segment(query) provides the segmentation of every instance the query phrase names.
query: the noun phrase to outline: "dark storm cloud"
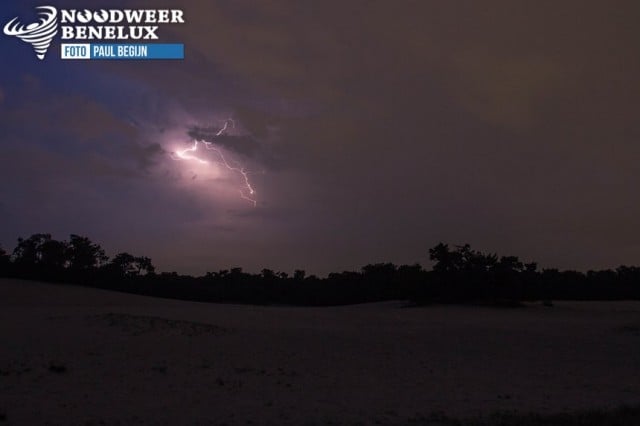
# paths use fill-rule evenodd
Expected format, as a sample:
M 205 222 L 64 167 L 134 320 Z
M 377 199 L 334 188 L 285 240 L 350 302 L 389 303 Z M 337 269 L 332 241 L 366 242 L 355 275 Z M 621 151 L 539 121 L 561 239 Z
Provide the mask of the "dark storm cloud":
M 217 135 L 221 128 L 215 127 L 200 127 L 194 126 L 187 131 L 187 135 L 194 140 L 209 142 L 215 147 L 222 148 L 238 156 L 235 160 L 250 161 L 253 166 L 262 169 L 268 169 L 275 172 L 287 166 L 282 158 L 283 154 L 280 149 L 272 143 L 270 136 L 267 131 L 260 139 L 253 135 L 233 135 L 225 134 Z
M 554 267 L 597 267 L 632 261 L 640 255 L 640 244 L 630 242 L 624 230 L 640 228 L 640 206 L 634 194 L 639 177 L 633 164 L 639 158 L 635 112 L 640 108 L 640 45 L 634 29 L 640 6 L 631 0 L 612 3 L 499 1 L 482 2 L 366 1 L 300 3 L 285 1 L 235 2 L 184 1 L 190 25 L 179 30 L 188 46 L 217 68 L 247 80 L 261 95 L 314 104 L 313 113 L 301 116 L 275 110 L 263 110 L 229 100 L 242 110 L 237 117 L 254 123 L 269 122 L 279 126 L 282 155 L 298 176 L 281 182 L 273 201 L 310 221 L 305 234 L 323 248 L 346 247 L 340 257 L 358 262 L 390 259 L 398 261 L 425 260 L 426 248 L 438 240 L 473 243 L 489 250 L 516 252 Z M 616 246 L 616 250 L 603 256 L 598 246 Z
M 192 139 L 206 141 L 223 147 L 229 150 L 243 155 L 247 157 L 253 157 L 260 148 L 260 146 L 257 140 L 250 136 L 240 136 L 218 135 L 219 128 L 193 127 L 188 130 L 187 133 Z
M 84 71 L 93 78 L 98 71 L 114 76 L 114 88 L 144 86 L 157 96 L 139 109 L 140 118 L 170 127 L 165 111 L 174 104 L 199 118 L 222 110 L 237 119 L 251 136 L 222 138 L 214 141 L 261 164 L 279 163 L 254 177 L 261 205 L 254 213 L 233 215 L 232 223 L 215 222 L 226 234 L 214 237 L 206 226 L 189 218 L 188 232 L 177 232 L 185 210 L 164 192 L 158 199 L 167 205 L 166 238 L 147 232 L 140 240 L 181 241 L 179 253 L 163 247 L 163 259 L 169 264 L 201 271 L 202 252 L 218 258 L 221 266 L 269 267 L 290 270 L 293 266 L 324 272 L 376 261 L 425 262 L 428 247 L 441 240 L 457 243 L 469 242 L 483 250 L 515 253 L 549 266 L 587 268 L 639 262 L 640 244 L 632 235 L 640 226 L 640 205 L 637 201 L 639 147 L 637 113 L 640 109 L 640 39 L 636 36 L 640 5 L 634 1 L 597 2 L 488 0 L 484 1 L 252 1 L 158 0 L 153 7 L 184 7 L 187 24 L 164 29 L 169 38 L 186 43 L 187 60 L 168 63 L 94 63 Z M 60 121 L 68 139 L 89 141 L 103 158 L 109 150 L 132 149 L 131 161 L 144 164 L 163 156 L 154 139 L 129 133 L 139 129 L 111 111 L 109 94 L 87 90 L 86 101 L 75 100 L 76 110 L 83 110 L 78 120 L 63 116 L 45 123 L 45 129 Z M 189 203 L 179 194 L 194 216 L 223 215 L 224 206 Z M 33 101 L 22 113 L 12 110 L 2 125 L 27 123 L 30 109 L 51 111 Z M 188 129 L 192 122 L 175 119 L 171 125 Z M 9 84 L 0 82 L 7 91 L 2 106 L 10 102 Z M 37 131 L 13 128 L 15 136 Z M 149 6 L 147 2 L 130 1 L 125 4 Z M 139 192 L 158 189 L 150 183 Z M 135 144 L 119 143 L 134 138 Z

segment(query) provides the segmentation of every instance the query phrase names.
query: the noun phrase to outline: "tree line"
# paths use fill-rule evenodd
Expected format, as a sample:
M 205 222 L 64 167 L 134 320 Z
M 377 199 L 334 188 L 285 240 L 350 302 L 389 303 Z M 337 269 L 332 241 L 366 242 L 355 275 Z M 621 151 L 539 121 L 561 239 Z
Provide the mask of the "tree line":
M 70 283 L 146 295 L 197 301 L 266 304 L 285 304 L 315 306 L 348 304 L 403 299 L 418 304 L 441 303 L 481 303 L 513 305 L 528 301 L 577 300 L 640 300 L 640 267 L 622 266 L 615 269 L 583 272 L 552 269 L 539 269 L 537 264 L 523 262 L 517 257 L 483 253 L 472 249 L 468 244 L 454 247 L 441 243 L 429 250 L 429 257 L 433 264 L 432 269 L 426 270 L 420 264 L 400 265 L 389 263 L 368 264 L 357 271 L 331 273 L 323 279 L 299 269 L 292 274 L 265 269 L 256 274 L 247 273 L 240 268 L 224 269 L 197 277 L 170 272 L 157 273 L 150 258 L 122 252 L 109 259 L 103 248 L 86 237 L 72 234 L 67 242 L 55 240 L 48 234 L 42 233 L 19 239 L 16 248 L 9 254 L 0 247 L 0 276 L 16 278 Z

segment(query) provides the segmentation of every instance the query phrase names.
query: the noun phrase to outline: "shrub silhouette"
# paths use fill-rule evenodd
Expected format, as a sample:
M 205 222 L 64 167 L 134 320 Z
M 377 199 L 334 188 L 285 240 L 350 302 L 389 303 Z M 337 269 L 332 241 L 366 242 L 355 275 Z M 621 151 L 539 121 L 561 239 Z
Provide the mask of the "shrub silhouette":
M 100 246 L 86 237 L 71 234 L 69 241 L 55 241 L 50 234 L 40 233 L 25 239 L 20 238 L 11 256 L 0 248 L 0 276 L 72 283 L 154 296 L 202 301 L 265 304 L 334 305 L 401 299 L 412 301 L 416 304 L 437 303 L 489 303 L 504 306 L 515 306 L 524 301 L 541 301 L 550 306 L 553 300 L 603 300 L 640 299 L 640 267 L 622 266 L 614 270 L 580 272 L 545 269 L 539 272 L 537 263 L 525 263 L 515 256 L 501 256 L 474 251 L 468 244 L 452 247 L 441 242 L 429 250 L 429 257 L 433 264 L 432 270 L 425 270 L 420 264 L 404 265 L 381 263 L 365 265 L 359 272 L 351 271 L 331 273 L 325 278 L 309 275 L 303 270 L 295 270 L 293 275 L 264 268 L 259 274 L 246 273 L 239 267 L 212 272 L 196 277 L 164 272 L 157 274 L 151 260 L 147 257 L 121 252 L 110 260 Z

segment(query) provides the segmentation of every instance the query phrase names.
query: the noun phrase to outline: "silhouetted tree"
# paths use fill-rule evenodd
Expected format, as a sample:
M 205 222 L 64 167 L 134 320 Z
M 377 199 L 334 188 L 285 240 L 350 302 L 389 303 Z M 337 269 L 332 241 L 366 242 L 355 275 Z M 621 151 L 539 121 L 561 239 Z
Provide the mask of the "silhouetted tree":
M 273 270 L 269 269 L 262 269 L 261 273 L 261 277 L 265 280 L 272 280 L 276 279 L 276 275 Z
M 90 271 L 104 264 L 108 259 L 103 249 L 97 244 L 92 243 L 89 238 L 72 234 L 68 245 L 68 258 L 70 270 L 78 271 Z
M 452 272 L 458 270 L 460 263 L 459 254 L 451 252 L 447 244 L 440 243 L 429 250 L 429 254 L 430 260 L 435 262 L 433 269 L 436 272 Z
M 40 249 L 41 253 L 41 257 L 40 261 L 44 268 L 46 270 L 50 272 L 59 272 L 68 266 L 68 246 L 67 242 L 50 239 L 43 243 Z
M 0 248 L 0 275 L 2 276 L 6 276 L 9 274 L 10 262 L 10 257 L 6 251 L 1 247 Z
M 557 299 L 593 300 L 600 299 L 640 299 L 640 267 L 621 266 L 615 270 L 581 272 L 546 269 L 539 272 L 536 263 L 524 263 L 517 257 L 482 253 L 473 249 L 467 244 L 451 248 L 442 242 L 429 250 L 429 257 L 434 263 L 433 270 L 426 271 L 418 264 L 397 266 L 391 263 L 366 264 L 359 272 L 330 273 L 325 279 L 312 275 L 307 277 L 304 270 L 296 270 L 291 278 L 287 273 L 264 269 L 258 274 L 245 273 L 241 268 L 211 272 L 202 277 L 180 275 L 175 272 L 156 274 L 150 258 L 124 252 L 117 254 L 110 263 L 102 248 L 85 237 L 72 234 L 69 242 L 53 240 L 50 234 L 35 234 L 25 240 L 20 237 L 11 257 L 0 248 L 0 274 L 22 278 L 79 283 L 148 295 L 203 301 L 273 304 L 333 305 L 395 299 L 409 299 L 419 303 L 447 302 L 462 303 L 506 302 L 532 300 L 550 301 Z
M 125 277 L 136 277 L 141 275 L 154 274 L 155 269 L 151 261 L 148 257 L 137 257 L 125 252 L 117 254 L 107 265 L 103 266 L 107 271 L 118 276 Z
M 16 273 L 20 276 L 28 278 L 34 278 L 58 280 L 66 263 L 66 244 L 52 239 L 51 234 L 41 233 L 31 235 L 27 239 L 19 238 L 18 243 L 13 252 L 13 265 Z
M 110 262 L 106 267 L 111 270 L 118 275 L 123 276 L 131 276 L 135 275 L 136 270 L 135 265 L 135 257 L 128 253 L 124 252 L 122 253 L 118 253 Z
M 150 275 L 155 274 L 155 268 L 153 264 L 151 259 L 147 257 L 141 256 L 136 258 L 137 269 L 138 275 Z
M 13 252 L 13 259 L 17 266 L 24 267 L 33 267 L 38 264 L 39 264 L 42 258 L 42 249 L 45 244 L 51 240 L 51 234 L 39 233 L 32 235 L 26 239 L 18 238 L 18 244 Z

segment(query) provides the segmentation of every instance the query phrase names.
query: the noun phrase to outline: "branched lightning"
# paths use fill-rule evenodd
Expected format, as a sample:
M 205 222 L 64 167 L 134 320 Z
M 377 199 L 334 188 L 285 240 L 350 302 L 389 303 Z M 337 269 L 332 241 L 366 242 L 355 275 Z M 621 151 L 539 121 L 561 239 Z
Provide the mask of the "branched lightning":
M 209 162 L 190 154 L 192 152 L 196 152 L 198 147 L 198 141 L 194 141 L 193 145 L 192 147 L 174 152 L 171 154 L 171 158 L 175 160 L 192 160 L 197 162 L 201 164 L 209 164 Z
M 240 175 L 244 182 L 243 188 L 239 190 L 241 198 L 242 198 L 252 203 L 254 207 L 257 206 L 257 201 L 254 197 L 255 191 L 249 179 L 249 173 L 244 167 L 238 166 L 232 166 L 227 160 L 221 150 L 210 142 L 202 140 L 194 140 L 191 147 L 181 150 L 175 151 L 170 157 L 175 160 L 189 160 L 197 162 L 201 164 L 210 164 L 210 161 L 205 160 L 198 157 L 194 154 L 198 149 L 200 143 L 208 150 L 215 152 L 219 159 L 213 163 L 223 166 L 229 170 Z M 235 127 L 233 120 L 228 119 L 220 130 L 215 133 L 215 136 L 221 136 L 228 128 L 230 122 Z

